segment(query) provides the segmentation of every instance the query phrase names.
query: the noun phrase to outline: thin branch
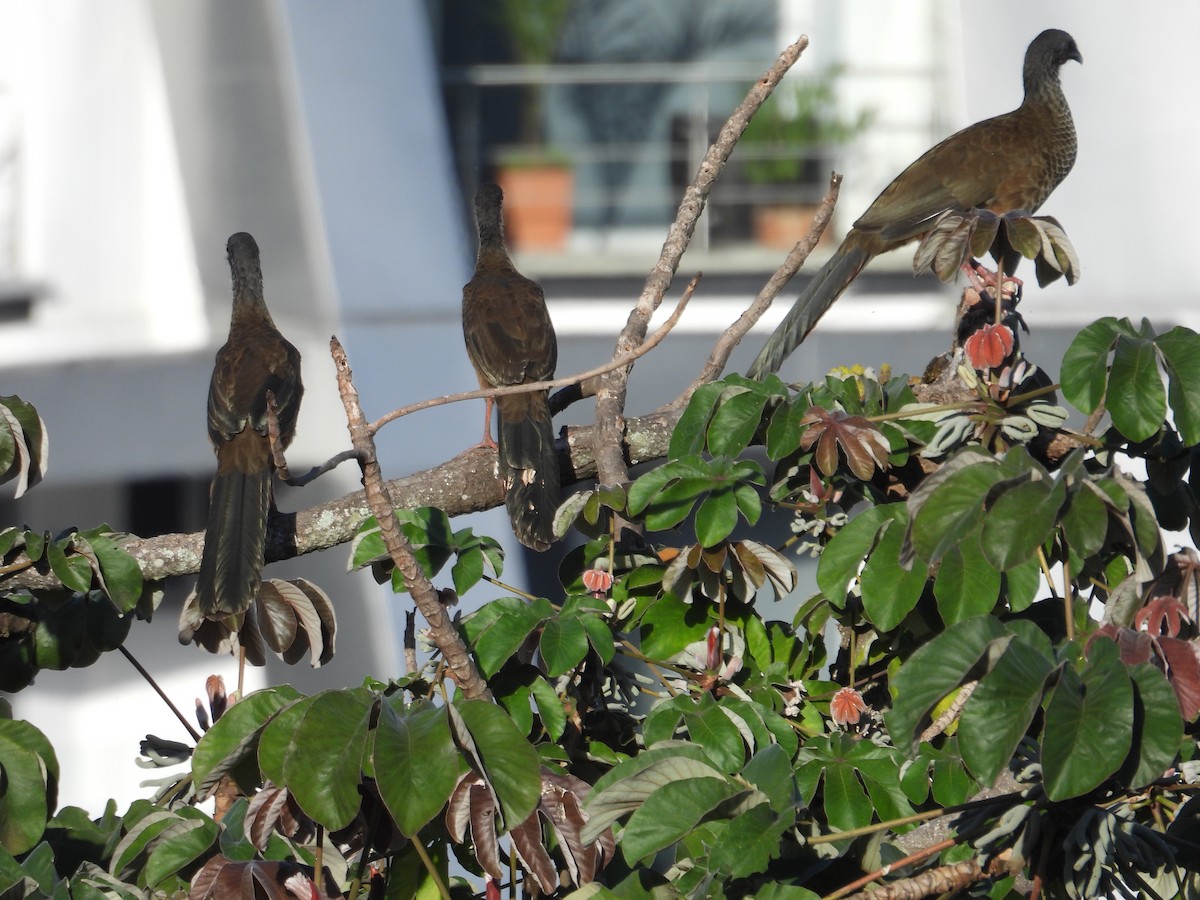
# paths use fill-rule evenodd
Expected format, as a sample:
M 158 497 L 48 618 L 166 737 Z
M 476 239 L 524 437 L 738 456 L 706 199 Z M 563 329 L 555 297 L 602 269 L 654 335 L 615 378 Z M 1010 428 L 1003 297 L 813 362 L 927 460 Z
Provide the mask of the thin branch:
M 492 398 L 514 394 L 553 389 L 580 383 L 607 373 L 621 366 L 628 365 L 657 346 L 677 324 L 702 277 L 702 273 L 697 273 L 687 287 L 669 318 L 642 344 L 626 355 L 583 372 L 550 380 L 461 392 L 420 401 L 389 412 L 368 425 L 368 430 L 373 435 L 390 422 L 419 411 L 461 401 Z
M 783 51 L 775 63 L 753 87 L 722 128 L 715 142 L 708 150 L 693 181 L 686 190 L 657 262 L 649 275 L 637 302 L 616 342 L 613 358 L 625 357 L 644 340 L 651 316 L 660 303 L 675 274 L 681 258 L 689 243 L 710 191 L 749 121 L 808 45 L 807 35 L 802 37 Z M 597 395 L 595 422 L 598 430 L 597 453 L 598 480 L 606 485 L 628 481 L 628 466 L 622 454 L 626 396 L 630 367 L 622 366 L 603 376 Z
M 404 576 L 409 593 L 429 624 L 432 638 L 444 657 L 458 685 L 468 699 L 491 699 L 491 692 L 475 665 L 469 652 L 447 614 L 436 589 L 425 576 L 395 518 L 392 502 L 385 488 L 373 438 L 363 413 L 346 354 L 335 336 L 331 341 L 331 351 L 337 372 L 339 391 L 345 408 L 352 443 L 359 456 L 367 502 L 380 527 L 380 534 L 396 567 Z
M 157 682 L 125 646 L 121 645 L 117 648 L 158 695 L 181 723 L 190 736 L 198 743 L 202 737 L 190 723 Z
M 804 264 L 822 236 L 831 218 L 839 195 L 842 176 L 834 171 L 831 175 L 829 186 L 813 219 L 807 234 L 796 243 L 783 262 L 765 284 L 751 304 L 718 339 L 705 365 L 695 380 L 669 406 L 685 406 L 693 393 L 701 386 L 715 380 L 723 371 L 733 350 L 767 310 L 778 295 Z

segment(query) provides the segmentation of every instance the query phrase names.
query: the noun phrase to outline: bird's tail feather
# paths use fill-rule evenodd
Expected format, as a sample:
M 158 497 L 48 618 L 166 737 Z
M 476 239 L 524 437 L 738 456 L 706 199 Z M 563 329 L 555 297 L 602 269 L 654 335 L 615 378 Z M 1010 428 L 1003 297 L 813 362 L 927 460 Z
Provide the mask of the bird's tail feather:
M 196 590 L 200 614 L 207 618 L 224 614 L 239 616 L 250 606 L 260 586 L 264 555 L 272 473 L 268 466 L 254 471 L 219 471 L 213 482 L 203 554 Z
M 748 378 L 760 380 L 769 374 L 777 372 L 788 356 L 801 344 L 823 315 L 870 259 L 870 254 L 860 247 L 843 244 L 820 270 L 797 300 L 759 353 L 747 373 Z
M 506 505 L 515 535 L 524 545 L 536 550 L 546 550 L 554 540 L 552 525 L 561 497 L 561 482 L 551 416 L 545 391 L 499 397 L 496 401 L 498 413 L 498 448 L 499 468 L 506 487 Z

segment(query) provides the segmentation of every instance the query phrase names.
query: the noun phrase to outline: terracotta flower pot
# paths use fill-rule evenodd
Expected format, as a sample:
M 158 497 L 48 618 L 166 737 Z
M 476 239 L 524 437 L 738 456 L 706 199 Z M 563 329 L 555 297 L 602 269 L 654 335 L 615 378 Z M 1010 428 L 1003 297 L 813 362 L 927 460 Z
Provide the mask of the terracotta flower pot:
M 565 248 L 572 224 L 573 172 L 569 167 L 557 164 L 543 166 L 527 165 L 498 169 L 497 182 L 504 193 L 504 213 L 506 234 L 511 247 L 518 251 L 559 251 Z

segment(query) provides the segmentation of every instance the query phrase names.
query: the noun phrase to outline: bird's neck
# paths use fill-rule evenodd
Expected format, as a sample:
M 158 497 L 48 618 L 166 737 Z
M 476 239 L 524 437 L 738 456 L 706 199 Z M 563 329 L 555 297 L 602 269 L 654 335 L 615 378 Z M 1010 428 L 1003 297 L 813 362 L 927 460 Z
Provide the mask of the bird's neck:
M 479 242 L 477 254 L 477 268 L 485 266 L 492 268 L 501 267 L 516 270 L 513 266 L 506 247 L 503 234 L 503 228 L 500 221 L 484 218 L 479 221 Z
M 1023 75 L 1025 97 L 1022 106 L 1038 106 L 1047 108 L 1057 115 L 1070 118 L 1069 108 L 1061 84 L 1057 69 L 1049 71 L 1042 68 L 1026 70 Z
M 248 283 L 239 281 L 234 283 L 231 323 L 234 327 L 243 323 L 265 323 L 274 327 L 273 321 L 264 299 L 261 279 L 255 281 L 251 278 Z

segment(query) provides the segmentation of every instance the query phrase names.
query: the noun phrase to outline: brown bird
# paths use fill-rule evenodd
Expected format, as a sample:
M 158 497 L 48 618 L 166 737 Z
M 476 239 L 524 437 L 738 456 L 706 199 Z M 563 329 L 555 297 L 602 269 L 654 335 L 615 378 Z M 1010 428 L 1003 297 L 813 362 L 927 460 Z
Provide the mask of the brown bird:
M 228 342 L 218 351 L 209 391 L 207 410 L 209 436 L 219 461 L 211 492 L 203 555 L 196 588 L 199 611 L 206 618 L 230 616 L 239 621 L 260 589 L 267 523 L 272 504 L 273 456 L 268 432 L 267 393 L 274 395 L 280 445 L 286 449 L 294 436 L 303 389 L 300 373 L 300 353 L 277 330 L 265 302 L 258 246 L 250 234 L 238 233 L 230 237 L 226 247 L 232 275 L 233 303 Z
M 969 126 L 935 145 L 891 182 L 854 225 L 832 257 L 815 276 L 755 359 L 747 375 L 758 380 L 777 370 L 849 284 L 874 257 L 923 236 L 944 211 L 986 208 L 1000 215 L 1017 210 L 1035 213 L 1071 169 L 1077 152 L 1076 130 L 1059 79 L 1059 68 L 1069 60 L 1083 61 L 1074 39 L 1064 31 L 1053 29 L 1040 33 L 1027 48 L 1023 70 L 1024 101 L 1016 110 Z
M 520 274 L 513 265 L 504 244 L 501 189 L 487 182 L 479 187 L 475 199 L 479 241 L 475 273 L 463 290 L 462 317 L 467 352 L 482 388 L 499 387 L 548 380 L 554 377 L 557 355 L 556 337 L 540 285 Z M 498 422 L 498 470 L 506 489 L 506 504 L 514 532 L 522 544 L 536 550 L 545 550 L 553 542 L 552 523 L 560 499 L 560 477 L 547 391 L 535 391 L 495 397 Z M 491 445 L 490 422 L 492 403 L 488 402 L 485 413 L 484 444 Z

